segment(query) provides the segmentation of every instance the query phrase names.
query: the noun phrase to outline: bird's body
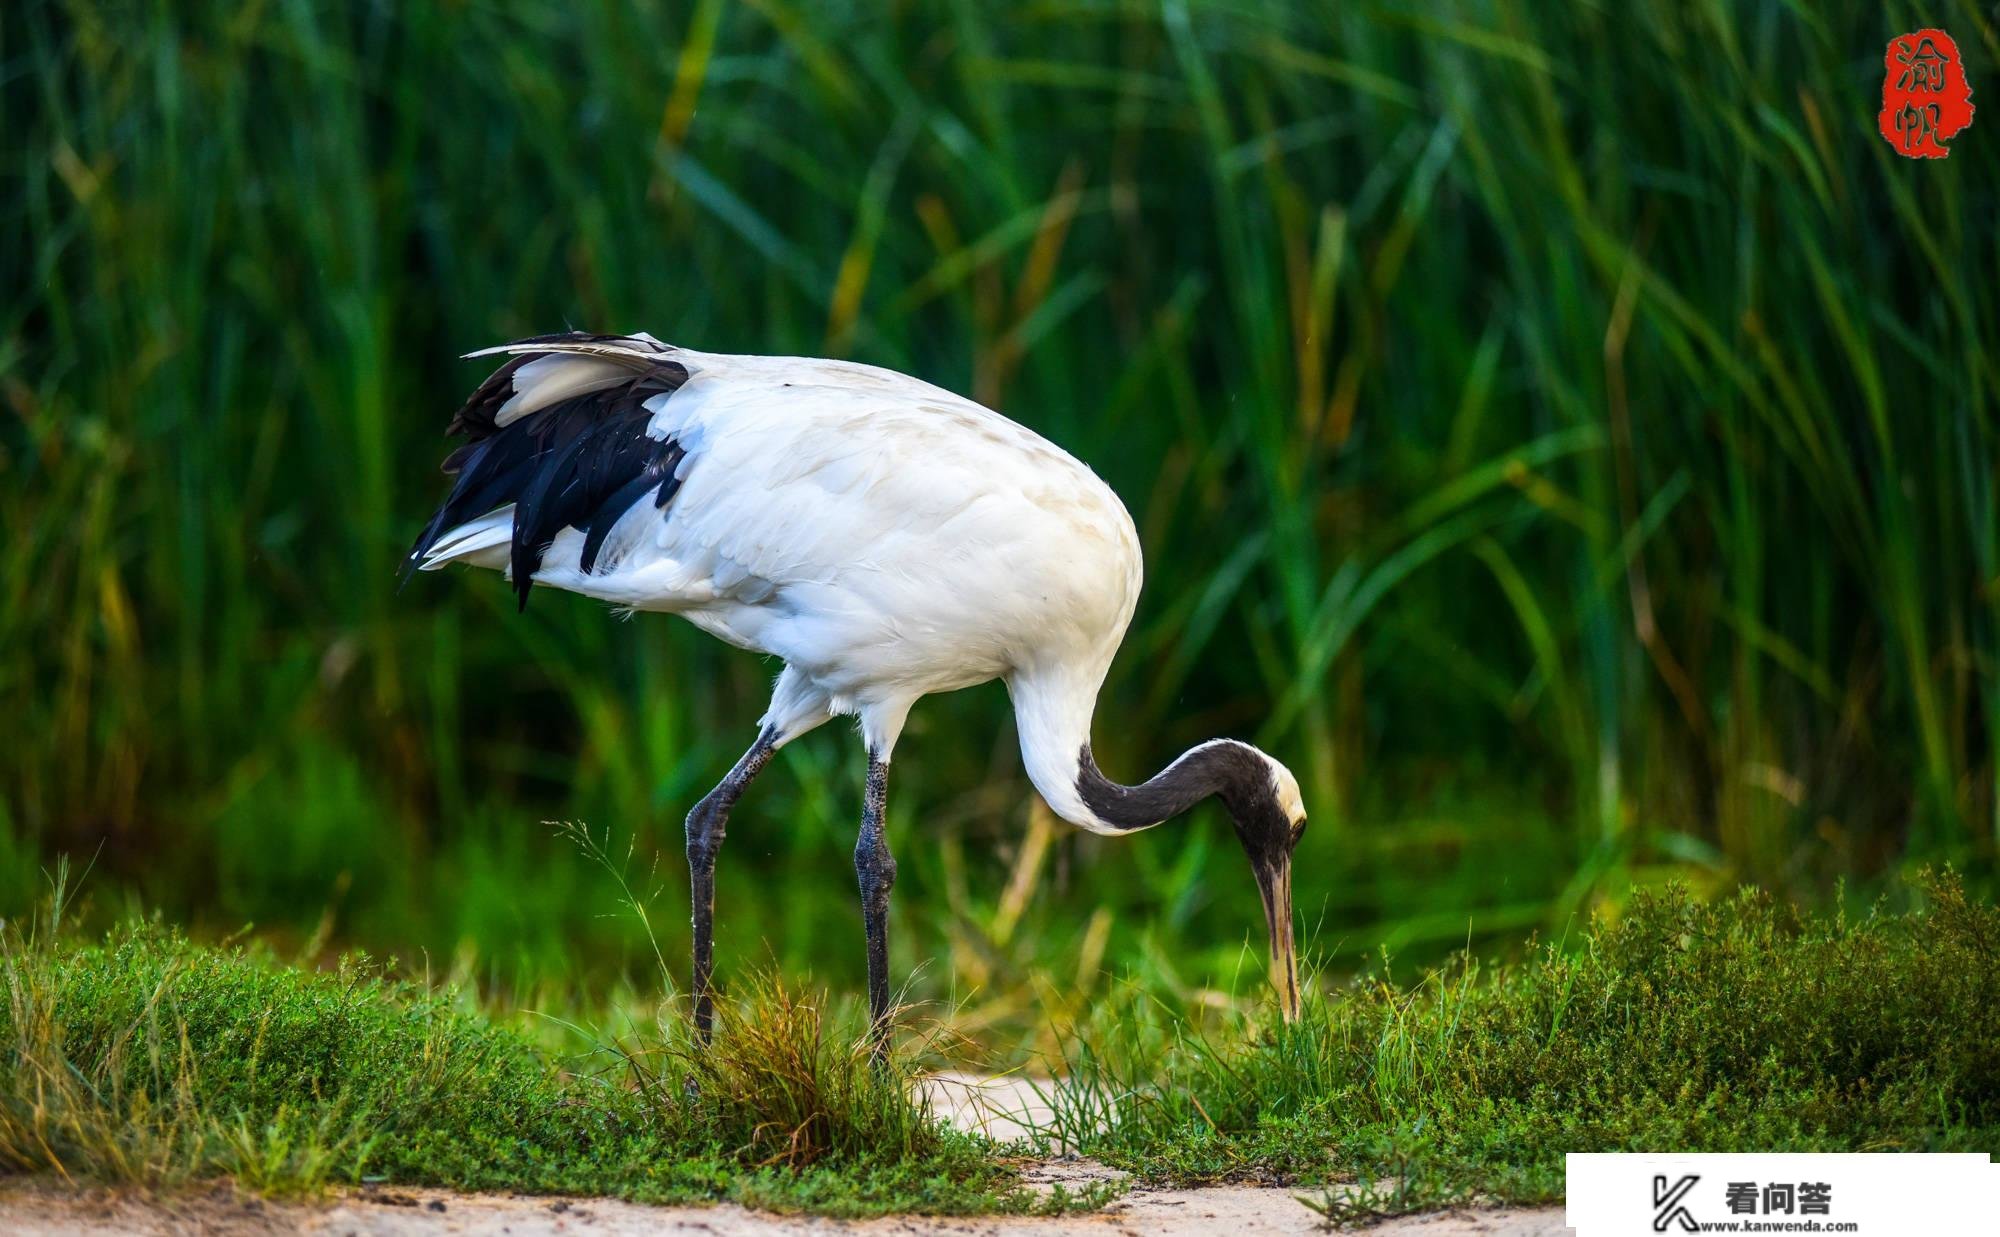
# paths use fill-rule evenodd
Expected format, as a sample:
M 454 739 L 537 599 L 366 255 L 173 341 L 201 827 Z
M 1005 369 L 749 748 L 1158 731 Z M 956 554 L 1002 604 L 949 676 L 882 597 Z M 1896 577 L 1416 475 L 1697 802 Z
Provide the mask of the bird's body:
M 922 696 L 1004 678 L 1013 696 L 1029 776 L 1057 814 L 1089 830 L 1123 833 L 1202 785 L 1119 787 L 1098 775 L 1087 746 L 1095 696 L 1135 609 L 1143 570 L 1138 539 L 1122 502 L 1088 467 L 1032 431 L 967 399 L 894 371 L 840 361 L 710 354 L 670 347 L 643 335 L 538 337 L 491 351 L 513 354 L 453 422 L 470 440 L 446 465 L 460 481 L 411 554 L 410 565 L 433 569 L 456 561 L 508 571 L 525 604 L 529 584 L 553 586 L 634 610 L 675 612 L 717 638 L 785 662 L 753 752 L 717 793 L 716 844 L 730 803 L 776 748 L 834 716 L 856 715 L 874 768 L 885 771 L 911 706 Z M 1208 767 L 1206 793 L 1223 793 L 1227 778 L 1266 782 L 1291 831 L 1303 827 L 1297 787 L 1283 767 L 1247 746 L 1218 740 L 1175 763 Z M 700 866 L 693 816 L 689 841 L 697 888 L 697 988 L 705 983 Z M 1283 913 L 1289 949 L 1289 879 Z

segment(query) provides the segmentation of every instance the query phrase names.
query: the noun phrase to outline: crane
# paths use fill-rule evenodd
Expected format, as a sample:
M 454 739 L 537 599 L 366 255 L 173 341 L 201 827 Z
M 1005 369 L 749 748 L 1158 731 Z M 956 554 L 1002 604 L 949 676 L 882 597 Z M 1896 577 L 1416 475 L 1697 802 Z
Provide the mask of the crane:
M 1198 744 L 1142 784 L 1120 785 L 1100 771 L 1089 741 L 1096 697 L 1136 606 L 1143 568 L 1137 534 L 1121 501 L 1088 467 L 1029 429 L 974 402 L 902 373 L 846 361 L 706 353 L 667 345 L 651 336 L 566 333 L 531 337 L 466 355 L 507 357 L 471 395 L 447 429 L 465 440 L 443 464 L 456 483 L 411 548 L 401 577 L 458 563 L 504 571 L 523 608 L 536 583 L 585 595 L 627 610 L 675 613 L 716 638 L 784 662 L 753 744 L 685 819 L 692 899 L 692 1007 L 698 1035 L 713 1035 L 714 870 L 733 806 L 781 747 L 834 717 L 856 717 L 868 764 L 854 861 L 863 909 L 873 1045 L 884 1053 L 890 1032 L 886 918 L 897 868 L 883 827 L 890 761 L 910 709 L 920 697 L 1001 679 L 1011 695 L 1026 773 L 1049 807 L 1064 820 L 1096 834 L 1124 834 L 1158 825 L 1213 797 L 1220 801 L 1251 864 L 1269 936 L 1271 977 L 1286 1021 L 1301 1010 L 1291 906 L 1291 858 L 1307 822 L 1298 782 L 1284 765 L 1255 747 L 1226 737 Z

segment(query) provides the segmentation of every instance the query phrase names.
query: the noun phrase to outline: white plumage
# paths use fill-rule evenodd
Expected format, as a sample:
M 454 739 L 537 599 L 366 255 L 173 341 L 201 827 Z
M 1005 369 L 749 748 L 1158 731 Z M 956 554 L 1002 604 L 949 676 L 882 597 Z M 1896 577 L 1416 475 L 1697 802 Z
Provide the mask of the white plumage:
M 1135 609 L 1143 571 L 1138 540 L 1126 508 L 1090 469 L 1034 432 L 978 404 L 904 374 L 844 361 L 709 354 L 663 345 L 650 335 L 542 337 L 483 351 L 515 358 L 475 394 L 454 424 L 473 440 L 454 459 L 460 484 L 411 554 L 425 570 L 459 562 L 509 571 L 530 564 L 533 581 L 636 610 L 676 613 L 719 639 L 784 660 L 756 748 L 690 819 L 690 860 L 695 864 L 698 1013 L 707 1027 L 701 857 L 696 835 L 712 825 L 717 846 L 728 807 L 772 751 L 834 716 L 856 715 L 871 761 L 871 792 L 885 771 L 912 705 L 922 696 L 1004 678 L 1014 699 L 1024 759 L 1033 784 L 1062 818 L 1108 834 L 1148 826 L 1208 795 L 1222 795 L 1259 873 L 1287 1014 L 1298 1005 L 1290 958 L 1289 855 L 1305 820 L 1296 782 L 1282 765 L 1250 747 L 1224 740 L 1196 748 L 1144 787 L 1121 788 L 1098 774 L 1087 745 L 1095 697 Z M 871 998 L 877 935 L 871 918 Z M 882 842 L 876 867 L 894 868 Z

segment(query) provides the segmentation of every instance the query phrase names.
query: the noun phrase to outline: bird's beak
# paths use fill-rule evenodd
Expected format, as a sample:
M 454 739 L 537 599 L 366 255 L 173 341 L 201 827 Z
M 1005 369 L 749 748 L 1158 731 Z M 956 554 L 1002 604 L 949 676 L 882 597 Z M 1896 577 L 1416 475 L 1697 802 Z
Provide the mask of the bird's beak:
M 1254 865 L 1270 937 L 1270 975 L 1279 999 L 1283 1019 L 1287 1023 L 1295 1022 L 1301 1014 L 1301 1000 L 1293 932 L 1291 855 L 1289 849 L 1272 863 Z
M 1292 857 L 1307 825 L 1303 816 L 1292 822 L 1274 810 L 1255 809 L 1231 816 L 1258 886 L 1269 932 L 1271 977 L 1285 1022 L 1293 1023 L 1301 1016 L 1302 1002 L 1293 932 L 1292 881 Z

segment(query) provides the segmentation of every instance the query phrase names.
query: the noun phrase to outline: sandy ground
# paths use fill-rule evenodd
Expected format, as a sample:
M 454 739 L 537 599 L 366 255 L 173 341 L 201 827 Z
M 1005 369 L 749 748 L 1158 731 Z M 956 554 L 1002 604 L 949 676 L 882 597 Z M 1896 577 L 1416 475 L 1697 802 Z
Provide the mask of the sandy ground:
M 898 1217 L 864 1221 L 837 1221 L 754 1212 L 738 1206 L 654 1207 L 606 1200 L 459 1194 L 435 1189 L 364 1188 L 319 1204 L 276 1203 L 237 1197 L 227 1188 L 200 1195 L 153 1199 L 112 1192 L 70 1192 L 37 1185 L 0 1190 L 0 1232 L 28 1237 L 194 1237 L 251 1237 L 295 1233 L 343 1237 L 555 1237 L 638 1237 L 642 1234 L 700 1234 L 706 1237 L 762 1237 L 767 1234 L 950 1234 L 959 1237 L 1067 1237 L 1196 1234 L 1266 1235 L 1324 1233 L 1323 1221 L 1286 1188 L 1241 1185 L 1180 1189 L 1134 1188 L 1100 1213 L 1055 1219 Z M 947 1119 L 1003 1139 L 1019 1136 L 1047 1117 L 1035 1084 L 1016 1078 L 988 1079 L 948 1074 L 931 1082 L 931 1102 Z M 1387 1221 L 1366 1231 L 1385 1237 L 1552 1237 L 1566 1233 L 1560 1209 L 1481 1208 Z M 1066 1156 L 1031 1169 L 1027 1177 L 1039 1189 L 1062 1183 L 1072 1189 L 1119 1174 L 1089 1161 Z
M 322 1205 L 282 1204 L 235 1198 L 225 1191 L 151 1201 L 124 1195 L 21 1188 L 0 1193 L 0 1232 L 28 1237 L 196 1237 L 264 1237 L 271 1234 L 311 1234 L 335 1237 L 636 1237 L 659 1234 L 699 1234 L 705 1237 L 763 1237 L 776 1234 L 949 1235 L 956 1237 L 1064 1237 L 1201 1234 L 1264 1235 L 1324 1233 L 1322 1221 L 1285 1190 L 1242 1185 L 1179 1190 L 1135 1190 L 1100 1213 L 1059 1219 L 902 1217 L 848 1222 L 760 1213 L 737 1206 L 656 1207 L 603 1200 L 464 1195 L 432 1190 L 376 1189 L 359 1191 Z M 1567 1233 L 1559 1209 L 1476 1209 L 1392 1220 L 1366 1230 L 1380 1237 L 1553 1237 Z M 1090 1172 L 1088 1165 L 1063 1166 L 1071 1173 Z

